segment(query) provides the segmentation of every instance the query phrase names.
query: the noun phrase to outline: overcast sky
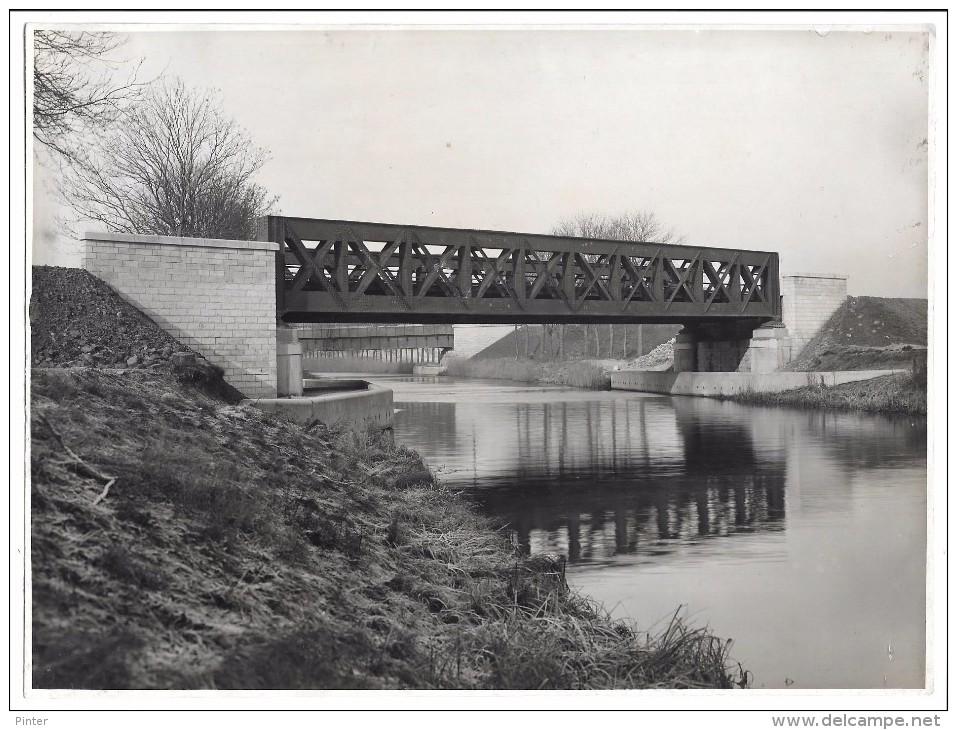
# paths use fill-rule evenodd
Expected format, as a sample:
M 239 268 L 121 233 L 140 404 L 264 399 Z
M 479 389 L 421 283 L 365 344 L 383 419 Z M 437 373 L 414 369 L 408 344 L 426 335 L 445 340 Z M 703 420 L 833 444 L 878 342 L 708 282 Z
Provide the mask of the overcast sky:
M 145 75 L 163 70 L 197 87 L 221 89 L 223 106 L 272 157 L 258 180 L 280 198 L 281 213 L 289 215 L 546 233 L 559 219 L 583 212 L 652 211 L 694 245 L 779 250 L 783 273 L 831 272 L 848 274 L 850 294 L 926 297 L 927 241 L 928 35 L 915 32 L 612 30 L 416 30 L 180 31 L 132 33 L 124 54 L 145 59 Z M 41 190 L 48 173 L 40 170 L 35 187 L 35 263 L 79 264 L 75 246 L 50 232 L 54 201 Z

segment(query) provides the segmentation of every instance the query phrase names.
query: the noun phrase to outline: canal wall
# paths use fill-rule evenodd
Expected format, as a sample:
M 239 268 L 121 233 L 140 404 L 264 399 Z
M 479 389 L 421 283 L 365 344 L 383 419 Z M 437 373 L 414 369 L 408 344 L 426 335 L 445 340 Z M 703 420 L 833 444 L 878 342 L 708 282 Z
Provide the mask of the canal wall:
M 682 372 L 616 371 L 611 373 L 611 389 L 626 390 L 675 395 L 684 395 L 709 397 L 737 395 L 746 392 L 778 392 L 800 388 L 809 385 L 823 385 L 828 387 L 845 383 L 871 379 L 905 371 L 897 370 L 871 370 L 861 371 L 747 373 L 725 372 Z
M 361 425 L 369 422 L 381 429 L 392 428 L 394 421 L 393 390 L 362 381 L 349 381 L 354 385 L 358 383 L 360 390 L 333 391 L 334 381 L 325 380 L 322 389 L 326 391 L 318 394 L 307 389 L 302 397 L 292 398 L 269 398 L 247 399 L 243 403 L 303 424 L 317 420 L 327 425 Z M 305 384 L 311 385 L 308 378 Z

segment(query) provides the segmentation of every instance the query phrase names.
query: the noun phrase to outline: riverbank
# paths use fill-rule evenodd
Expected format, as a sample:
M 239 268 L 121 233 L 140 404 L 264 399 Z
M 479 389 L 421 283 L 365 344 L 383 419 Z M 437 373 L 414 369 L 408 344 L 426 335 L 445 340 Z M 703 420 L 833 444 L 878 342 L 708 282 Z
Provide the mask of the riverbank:
M 307 428 L 273 419 L 255 409 L 230 404 L 201 384 L 178 379 L 173 373 L 68 368 L 32 370 L 31 524 L 34 686 L 48 688 L 566 688 L 728 687 L 747 678 L 728 660 L 728 644 L 676 621 L 655 638 L 608 618 L 602 611 L 567 589 L 562 561 L 542 556 L 526 558 L 461 498 L 442 487 L 415 453 L 373 432 L 333 431 L 317 423 Z
M 835 410 L 892 413 L 927 416 L 926 371 L 923 375 L 919 373 L 905 373 L 831 386 L 807 386 L 797 389 L 772 393 L 760 392 L 747 392 L 725 398 L 733 401 L 747 404 Z
M 447 360 L 446 376 L 507 380 L 519 382 L 561 385 L 571 387 L 599 390 L 610 390 L 610 372 L 618 361 L 591 361 L 587 360 L 567 361 L 539 361 L 521 358 L 467 359 L 457 359 L 453 357 Z
M 610 619 L 601 609 L 568 590 L 560 558 L 526 556 L 461 497 L 440 485 L 417 454 L 379 431 L 332 430 L 321 424 L 296 425 L 239 403 L 240 395 L 222 381 L 222 371 L 181 345 L 96 278 L 77 270 L 35 267 L 31 308 L 31 602 L 33 687 L 55 689 L 587 688 L 720 687 L 747 685 L 750 676 L 728 659 L 729 644 L 676 620 L 655 637 Z

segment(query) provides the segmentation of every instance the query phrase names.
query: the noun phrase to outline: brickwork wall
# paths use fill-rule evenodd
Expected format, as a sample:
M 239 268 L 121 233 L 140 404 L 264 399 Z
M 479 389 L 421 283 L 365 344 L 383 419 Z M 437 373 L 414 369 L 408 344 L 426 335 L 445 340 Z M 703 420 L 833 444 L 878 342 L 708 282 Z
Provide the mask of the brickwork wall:
M 82 267 L 109 284 L 125 299 L 149 316 L 166 331 L 225 370 L 226 381 L 250 398 L 275 397 L 277 382 L 276 302 L 275 297 L 275 243 L 102 233 L 86 233 L 82 238 Z
M 826 322 L 847 296 L 847 276 L 824 274 L 795 274 L 782 277 L 783 313 L 783 322 L 787 329 L 792 342 L 792 353 L 796 357 L 801 350 Z

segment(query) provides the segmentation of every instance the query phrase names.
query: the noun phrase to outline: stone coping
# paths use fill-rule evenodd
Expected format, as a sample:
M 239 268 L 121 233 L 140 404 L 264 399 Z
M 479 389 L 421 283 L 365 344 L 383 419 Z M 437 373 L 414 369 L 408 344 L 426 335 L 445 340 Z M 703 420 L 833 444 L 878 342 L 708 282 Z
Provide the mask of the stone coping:
M 249 250 L 279 251 L 279 244 L 274 242 L 219 239 L 197 238 L 109 232 L 84 232 L 80 238 L 81 241 L 91 241 L 178 246 L 185 247 L 218 248 Z
M 839 274 L 817 273 L 793 273 L 785 274 L 781 273 L 782 278 L 817 278 L 821 279 L 848 280 L 848 275 Z

